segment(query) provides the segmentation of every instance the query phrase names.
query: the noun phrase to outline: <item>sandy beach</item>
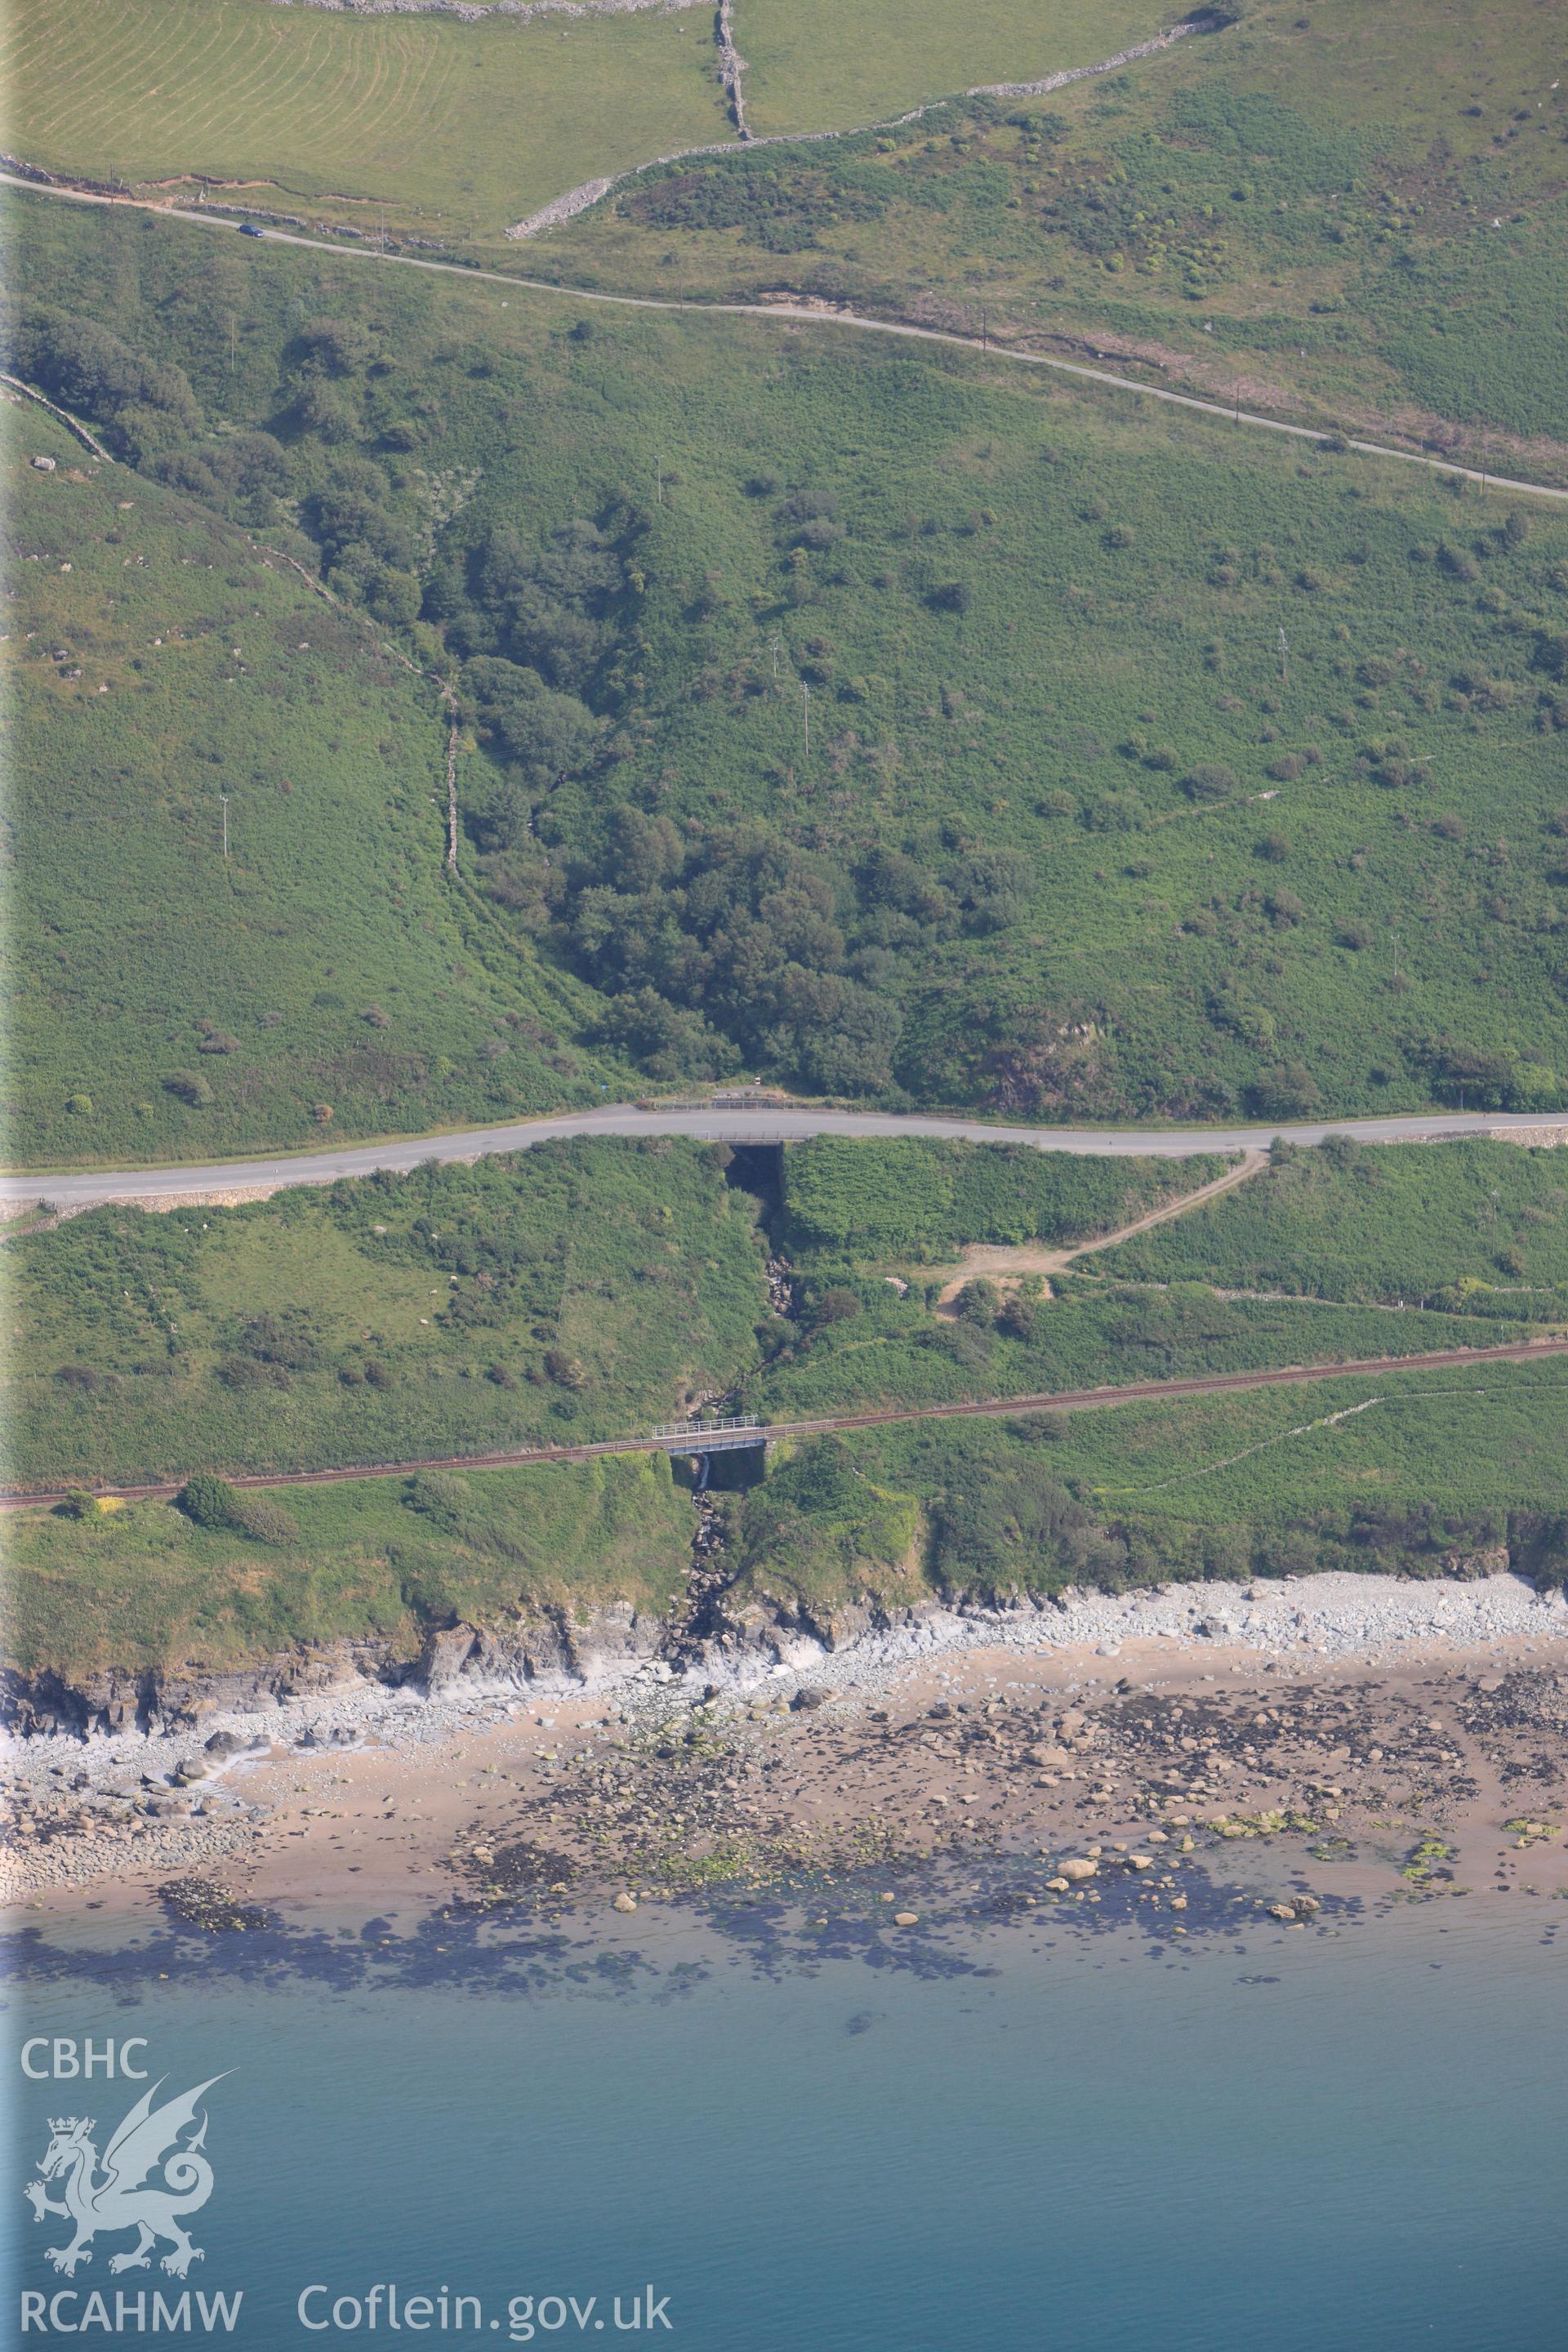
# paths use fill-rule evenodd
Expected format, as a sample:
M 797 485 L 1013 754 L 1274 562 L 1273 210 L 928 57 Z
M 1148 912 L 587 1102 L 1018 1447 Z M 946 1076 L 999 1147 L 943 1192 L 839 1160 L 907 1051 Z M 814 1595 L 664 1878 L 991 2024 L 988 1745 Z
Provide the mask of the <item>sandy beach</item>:
M 1142 1901 L 1181 1918 L 1184 1874 L 1266 1855 L 1283 1914 L 1307 1920 L 1325 1895 L 1568 1895 L 1568 1607 L 1511 1577 L 1423 1582 L 1337 1576 L 1245 1589 L 1185 1586 L 987 1620 L 954 1618 L 868 1636 L 837 1654 L 794 1640 L 680 1677 L 655 1660 L 599 1688 L 350 1690 L 169 1736 L 12 1743 L 11 1900 L 30 1909 L 155 1906 L 173 1883 L 292 1917 L 321 1905 L 367 1916 L 393 1905 L 588 1910 L 612 1932 L 633 1906 L 696 1901 L 717 1891 L 846 1881 L 969 1852 L 1028 1855 L 1046 1872 L 1041 1899 L 1090 1903 L 1111 1874 L 1136 1874 Z

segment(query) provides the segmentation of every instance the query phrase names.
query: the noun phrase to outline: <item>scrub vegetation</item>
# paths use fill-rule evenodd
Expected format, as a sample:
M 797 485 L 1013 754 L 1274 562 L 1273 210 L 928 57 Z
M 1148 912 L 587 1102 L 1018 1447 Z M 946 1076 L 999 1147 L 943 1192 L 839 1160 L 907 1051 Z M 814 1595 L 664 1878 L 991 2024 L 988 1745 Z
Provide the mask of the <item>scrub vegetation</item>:
M 777 1313 L 765 1279 L 767 1205 L 731 1180 L 746 1171 L 726 1147 L 653 1139 L 544 1144 L 515 1158 L 301 1188 L 249 1205 L 153 1213 L 117 1204 L 13 1239 L 5 1254 L 17 1338 L 5 1391 L 11 1482 L 25 1488 L 148 1484 L 201 1475 L 353 1466 L 631 1435 L 709 1403 L 780 1424 L 836 1412 L 994 1399 L 1491 1344 L 1568 1322 L 1553 1157 L 1501 1145 L 1277 1155 L 1273 1169 L 1205 1210 L 1051 1277 L 973 1278 L 947 1307 L 929 1264 L 966 1244 L 1086 1238 L 1199 1182 L 1205 1162 L 1104 1162 L 987 1146 L 817 1141 L 785 1150 L 781 1232 L 791 1259 L 789 1314 Z M 1342 1277 L 1310 1281 L 1326 1229 L 1344 1236 Z M 1531 1272 L 1510 1234 L 1539 1243 Z M 1176 1255 L 1184 1225 L 1211 1235 Z
M 1196 1277 L 1221 1285 L 1328 1299 L 1433 1304 L 1511 1317 L 1562 1316 L 1568 1307 L 1568 1156 L 1551 1149 L 1522 1150 L 1512 1143 L 1462 1139 L 1430 1147 L 1367 1148 L 1338 1137 L 1319 1151 L 1278 1145 L 1263 1176 L 1181 1220 L 1121 1244 L 1095 1261 L 1104 1276 L 1173 1281 Z
M 907 1426 L 814 1441 L 783 1462 L 743 1507 L 743 1572 L 736 1595 L 825 1604 L 906 1583 L 981 1600 L 1087 1583 L 1115 1591 L 1171 1577 L 1225 1580 L 1331 1570 L 1436 1575 L 1510 1556 L 1545 1584 L 1568 1583 L 1568 1496 L 1559 1437 L 1567 1383 L 1561 1365 L 1503 1367 L 1488 1378 L 1422 1373 L 1194 1400 L 998 1423 Z
M 186 499 L 245 513 L 454 687 L 470 749 L 458 757 L 463 883 L 493 983 L 559 991 L 591 1053 L 674 1085 L 754 1069 L 811 1094 L 898 1104 L 968 1104 L 1032 1119 L 1298 1116 L 1426 1105 L 1556 1108 L 1568 1068 L 1562 733 L 1568 717 L 1568 521 L 1333 451 L 1317 455 L 936 352 L 918 356 L 755 324 L 598 312 L 270 249 L 214 251 L 197 231 L 117 217 L 83 224 L 26 198 L 19 203 L 26 367 Z M 72 1095 L 71 1156 L 123 1148 L 125 1103 L 155 1099 L 167 1044 L 111 1082 L 60 1070 L 55 1134 Z M 424 1081 L 426 1126 L 459 1101 L 539 1100 L 507 1056 L 481 1092 L 470 1075 Z M 235 446 L 264 436 L 278 452 L 271 483 L 248 489 L 228 476 Z M 160 406 L 125 393 L 129 360 L 183 375 Z M 422 753 L 438 793 L 443 729 L 434 693 Z M 566 1100 L 599 1083 L 591 1060 L 559 1074 Z M 95 911 L 79 898 L 63 909 L 61 951 Z M 241 756 L 220 716 L 208 722 L 218 765 Z M 426 888 L 444 888 L 437 809 Z
M 1560 1436 L 1568 1383 L 1560 1366 L 1505 1367 L 1488 1380 L 1419 1375 L 1122 1408 L 1114 1412 L 886 1430 L 814 1441 L 778 1459 L 765 1482 L 731 1504 L 732 1608 L 758 1600 L 826 1612 L 870 1592 L 895 1605 L 931 1596 L 984 1599 L 1089 1584 L 1116 1591 L 1169 1577 L 1226 1580 L 1332 1570 L 1433 1575 L 1499 1557 L 1501 1546 L 1544 1584 L 1568 1581 L 1568 1509 Z M 8 1527 L 7 1655 L 23 1671 L 161 1667 L 199 1657 L 218 1667 L 340 1635 L 379 1640 L 411 1659 L 428 1627 L 562 1605 L 582 1614 L 618 1598 L 658 1612 L 679 1593 L 689 1560 L 690 1509 L 661 1456 L 549 1468 L 360 1480 L 289 1491 L 262 1535 L 202 1528 L 174 1505 L 87 1506 L 87 1517 L 25 1515 Z
M 153 1213 L 114 1204 L 7 1245 L 8 1294 L 21 1330 L 8 1366 L 9 1477 L 22 1485 L 152 1484 L 201 1469 L 269 1470 L 384 1462 L 628 1433 L 729 1384 L 755 1362 L 768 1311 L 753 1202 L 722 1181 L 723 1150 L 650 1139 L 542 1144 L 521 1157 L 289 1191 L 244 1207 Z
M 531 257 L 575 280 L 700 294 L 799 291 L 960 328 L 1056 348 L 1148 362 L 1153 379 L 1443 446 L 1564 479 L 1568 449 L 1564 332 L 1554 264 L 1564 236 L 1568 100 L 1554 13 L 1532 0 L 1506 0 L 1479 19 L 1442 0 L 1403 0 L 1396 19 L 1357 0 L 1284 1 L 1224 13 L 1239 20 L 1116 72 L 1036 98 L 959 99 L 919 120 L 844 139 L 679 162 L 639 179 L 531 249 Z M 948 80 L 952 94 L 989 79 L 1028 79 L 1023 73 Z
M 8 1526 L 5 1585 L 7 1662 L 25 1673 L 50 1668 L 65 1676 L 114 1667 L 133 1672 L 198 1661 L 216 1670 L 343 1637 L 376 1642 L 412 1662 L 426 1630 L 462 1619 L 493 1622 L 525 1597 L 533 1606 L 590 1612 L 622 1598 L 658 1611 L 674 1600 L 689 1563 L 689 1508 L 663 1457 L 647 1454 L 580 1465 L 404 1480 L 379 1478 L 291 1491 L 252 1528 L 204 1528 L 173 1503 L 135 1504 L 79 1517 L 27 1515 Z

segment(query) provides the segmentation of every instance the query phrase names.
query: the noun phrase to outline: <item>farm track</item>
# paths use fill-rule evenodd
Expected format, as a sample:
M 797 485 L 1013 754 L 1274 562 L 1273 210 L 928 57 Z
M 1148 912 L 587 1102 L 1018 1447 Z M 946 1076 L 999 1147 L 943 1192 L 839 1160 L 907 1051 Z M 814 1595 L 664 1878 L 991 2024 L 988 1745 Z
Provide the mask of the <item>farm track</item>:
M 938 1311 L 949 1308 L 969 1281 L 981 1276 L 1008 1280 L 1036 1273 L 1047 1276 L 1064 1271 L 1080 1257 L 1106 1251 L 1168 1222 L 1181 1218 L 1244 1183 L 1268 1165 L 1268 1153 L 1255 1148 L 1218 1178 L 1148 1212 L 1124 1226 L 1099 1237 L 1063 1248 L 1051 1248 L 1037 1242 L 1019 1244 L 973 1244 L 966 1248 L 959 1265 L 952 1270 L 937 1300 Z
M 900 320 L 879 319 L 843 308 L 828 309 L 785 303 L 705 302 L 662 297 L 601 292 L 472 267 L 268 228 L 267 241 L 387 267 L 406 267 L 454 277 L 470 284 L 492 284 L 579 303 L 842 330 L 950 347 L 1003 365 L 1037 367 L 1209 416 L 1234 426 L 1271 432 L 1310 445 L 1334 444 L 1355 453 L 1422 467 L 1447 478 L 1568 505 L 1568 488 L 1527 480 L 1387 444 L 1342 436 L 1332 426 L 1311 427 L 1055 356 L 999 346 L 994 341 Z M 65 201 L 142 210 L 163 218 L 233 235 L 237 224 L 212 214 L 35 179 L 16 170 L 0 170 L 0 184 Z
M 1330 1380 L 1433 1370 L 1471 1370 L 1568 1353 L 1568 1335 L 1493 1346 L 1204 1375 L 1068 1391 L 878 1408 L 761 1425 L 760 1442 L 779 1442 L 925 1420 L 1009 1417 L 1044 1412 L 1072 1412 L 1313 1383 Z M 245 1490 L 337 1484 L 367 1477 L 408 1475 L 426 1471 L 469 1471 L 586 1462 L 609 1455 L 658 1452 L 696 1456 L 703 1452 L 700 1437 L 676 1439 L 633 1435 L 571 1446 L 544 1446 L 282 1473 L 224 1473 L 229 1484 Z M 184 1481 L 89 1490 L 114 1502 L 173 1499 Z M 69 1489 L 0 1495 L 0 1511 L 52 1507 Z

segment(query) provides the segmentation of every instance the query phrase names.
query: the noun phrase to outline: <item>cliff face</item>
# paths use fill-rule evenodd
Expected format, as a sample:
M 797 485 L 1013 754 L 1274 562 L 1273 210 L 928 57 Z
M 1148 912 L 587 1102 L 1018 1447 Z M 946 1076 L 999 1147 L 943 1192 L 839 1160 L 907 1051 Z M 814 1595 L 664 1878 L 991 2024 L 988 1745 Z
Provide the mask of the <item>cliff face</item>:
M 371 1684 L 384 1687 L 408 1686 L 435 1696 L 461 1680 L 519 1685 L 552 1679 L 589 1687 L 619 1679 L 657 1654 L 666 1629 L 664 1619 L 619 1601 L 587 1619 L 576 1619 L 564 1610 L 543 1611 L 493 1628 L 461 1622 L 430 1631 L 414 1657 L 384 1642 L 345 1640 L 275 1654 L 227 1669 L 188 1663 L 138 1673 L 112 1667 L 75 1676 L 51 1668 L 0 1673 L 0 1725 L 20 1735 L 63 1733 L 82 1737 L 134 1730 L 166 1732 L 189 1729 L 217 1711 L 258 1712 L 303 1696 L 329 1701 Z
M 301 1698 L 319 1698 L 324 1706 L 373 1685 L 440 1696 L 460 1685 L 609 1687 L 676 1649 L 678 1665 L 707 1658 L 734 1665 L 749 1654 L 795 1664 L 847 1647 L 867 1635 L 909 1625 L 942 1605 L 933 1598 L 927 1608 L 889 1610 L 878 1601 L 850 1599 L 828 1610 L 767 1598 L 730 1612 L 720 1604 L 695 1654 L 680 1645 L 681 1622 L 620 1601 L 583 1618 L 562 1607 L 519 1613 L 500 1625 L 459 1622 L 428 1631 L 416 1656 L 384 1642 L 346 1640 L 267 1655 L 240 1666 L 220 1669 L 192 1663 L 137 1673 L 113 1668 L 73 1676 L 51 1668 L 0 1672 L 0 1725 L 21 1736 L 63 1734 L 82 1738 L 129 1731 L 174 1732 L 191 1729 L 216 1713 L 255 1714 Z

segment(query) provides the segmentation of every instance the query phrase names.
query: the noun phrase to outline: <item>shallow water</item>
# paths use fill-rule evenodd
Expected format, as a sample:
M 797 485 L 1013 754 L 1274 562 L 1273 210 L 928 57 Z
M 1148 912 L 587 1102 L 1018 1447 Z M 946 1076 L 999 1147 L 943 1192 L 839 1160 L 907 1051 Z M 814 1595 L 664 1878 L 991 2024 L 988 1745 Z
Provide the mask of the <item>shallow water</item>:
M 744 1948 L 672 1917 L 651 1918 L 611 1957 L 580 1931 L 469 1932 L 377 1923 L 366 1934 L 195 1938 L 85 1916 L 14 1945 L 9 2036 L 143 2036 L 168 2093 L 224 2074 L 205 2100 L 216 2187 L 191 2229 L 206 2253 L 186 2284 L 244 2295 L 231 2341 L 258 2347 L 367 2339 L 366 2289 L 396 2284 L 405 2344 L 430 2296 L 429 2333 L 544 2343 L 614 2335 L 650 2283 L 657 2313 L 637 2332 L 715 2352 L 969 2347 L 1298 2352 L 1557 2352 L 1563 2341 L 1561 2193 L 1568 2168 L 1563 1939 L 1546 1904 L 1423 1905 L 1307 1932 L 1265 1927 L 1156 1944 L 1122 1928 L 977 1927 L 916 1967 L 885 1936 L 858 1957 L 805 1957 L 800 1941 Z M 81 2322 L 89 2293 L 181 2291 L 156 2268 L 110 2279 L 110 2238 L 68 2285 L 42 2259 L 68 2225 L 35 2222 L 14 2188 L 0 2203 L 21 2288 L 79 2294 L 58 2315 Z M 22 2081 L 14 2055 L 16 2183 L 31 2177 L 55 2114 L 95 2114 L 100 2150 L 139 2085 Z

